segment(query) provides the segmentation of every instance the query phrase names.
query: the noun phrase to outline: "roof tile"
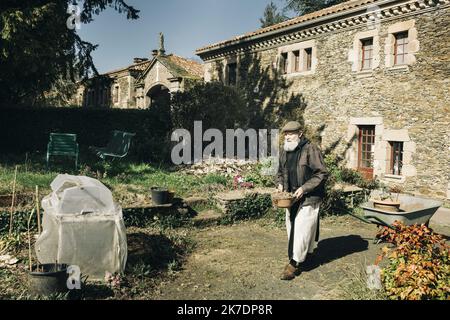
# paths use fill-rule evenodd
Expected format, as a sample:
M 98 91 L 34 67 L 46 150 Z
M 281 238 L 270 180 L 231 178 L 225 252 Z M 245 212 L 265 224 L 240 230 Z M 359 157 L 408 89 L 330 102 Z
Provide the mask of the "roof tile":
M 254 36 L 263 34 L 278 30 L 301 23 L 307 21 L 316 19 L 322 17 L 368 4 L 378 1 L 379 0 L 348 0 L 348 1 L 314 12 L 291 19 L 277 24 L 238 36 L 234 38 L 213 44 L 203 47 L 195 51 L 198 53 L 212 49 L 229 44 L 235 41 L 245 40 Z

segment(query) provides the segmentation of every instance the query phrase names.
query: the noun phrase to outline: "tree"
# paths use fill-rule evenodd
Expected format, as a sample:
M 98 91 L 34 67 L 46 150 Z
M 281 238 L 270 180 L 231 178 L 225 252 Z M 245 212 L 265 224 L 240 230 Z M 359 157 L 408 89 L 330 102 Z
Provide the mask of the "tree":
M 98 46 L 82 40 L 74 29 L 68 28 L 68 19 L 71 15 L 68 7 L 75 2 L 72 0 L 1 0 L 0 6 L 0 105 L 36 105 L 54 85 L 61 81 L 69 80 L 73 82 L 77 80 L 88 78 L 92 74 L 98 74 L 92 59 L 91 54 Z M 125 3 L 125 0 L 84 0 L 79 22 L 86 23 L 93 21 L 94 17 L 109 7 L 113 8 L 120 13 L 125 13 L 128 19 L 137 19 L 139 11 Z
M 287 17 L 278 11 L 278 7 L 272 2 L 266 6 L 263 17 L 260 20 L 262 28 L 267 27 L 284 21 L 288 18 Z
M 286 0 L 286 4 L 285 9 L 293 12 L 298 15 L 302 15 L 317 11 L 334 5 L 348 1 L 349 0 Z

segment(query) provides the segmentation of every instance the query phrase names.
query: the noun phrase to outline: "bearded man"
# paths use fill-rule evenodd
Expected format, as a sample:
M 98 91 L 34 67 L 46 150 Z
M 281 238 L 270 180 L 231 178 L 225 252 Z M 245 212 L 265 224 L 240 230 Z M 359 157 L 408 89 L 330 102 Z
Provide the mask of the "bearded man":
M 280 154 L 280 161 L 278 175 L 278 191 L 283 192 L 289 192 L 294 194 L 295 201 L 293 205 L 290 209 L 286 209 L 286 225 L 288 236 L 288 249 L 289 263 L 285 268 L 281 276 L 281 280 L 292 280 L 300 274 L 300 264 L 306 260 L 308 253 L 312 253 L 317 246 L 319 238 L 319 211 L 321 202 L 325 194 L 325 189 L 324 185 L 328 175 L 320 149 L 309 141 L 304 137 L 301 124 L 294 121 L 289 123 L 281 130 L 285 137 L 284 143 L 284 147 Z

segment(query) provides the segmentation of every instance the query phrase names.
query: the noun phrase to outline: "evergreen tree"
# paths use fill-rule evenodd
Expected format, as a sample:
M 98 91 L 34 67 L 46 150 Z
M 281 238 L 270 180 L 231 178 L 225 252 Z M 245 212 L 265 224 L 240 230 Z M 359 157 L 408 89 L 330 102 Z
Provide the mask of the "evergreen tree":
M 77 33 L 75 28 L 70 28 L 74 21 L 68 18 L 76 16 L 69 10 L 74 3 L 74 0 L 1 0 L 0 8 L 0 105 L 35 105 L 58 81 L 82 79 L 97 73 L 91 55 L 97 46 L 83 40 Z M 80 23 L 88 23 L 92 21 L 94 16 L 111 7 L 120 13 L 125 13 L 128 19 L 137 19 L 139 11 L 125 3 L 125 0 L 84 0 L 81 12 L 79 16 Z
M 317 11 L 328 7 L 348 1 L 349 0 L 286 0 L 286 4 L 285 9 L 293 12 L 297 15 L 302 15 Z
M 266 6 L 264 13 L 263 18 L 260 19 L 261 25 L 264 28 L 284 21 L 288 18 L 279 12 L 277 6 L 272 2 Z

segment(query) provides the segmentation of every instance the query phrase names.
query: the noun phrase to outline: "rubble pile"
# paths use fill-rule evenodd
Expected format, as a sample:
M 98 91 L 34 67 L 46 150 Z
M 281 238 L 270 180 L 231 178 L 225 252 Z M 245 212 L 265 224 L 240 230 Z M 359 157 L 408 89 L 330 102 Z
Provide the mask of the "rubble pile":
M 10 255 L 0 255 L 0 268 L 8 268 L 15 267 L 17 264 L 19 260 L 17 258 L 13 257 Z
M 215 158 L 210 158 L 202 162 L 184 166 L 181 171 L 188 174 L 198 175 L 217 174 L 233 177 L 239 174 L 251 171 L 258 163 L 258 161 L 253 161 L 233 159 Z

